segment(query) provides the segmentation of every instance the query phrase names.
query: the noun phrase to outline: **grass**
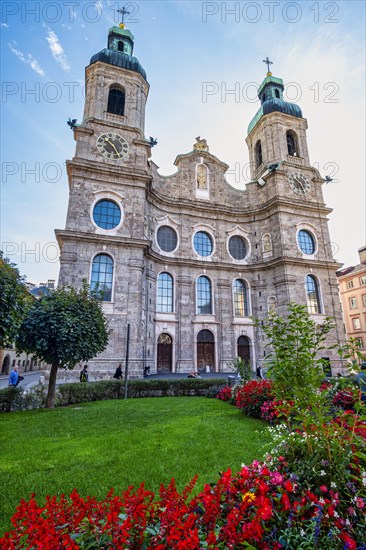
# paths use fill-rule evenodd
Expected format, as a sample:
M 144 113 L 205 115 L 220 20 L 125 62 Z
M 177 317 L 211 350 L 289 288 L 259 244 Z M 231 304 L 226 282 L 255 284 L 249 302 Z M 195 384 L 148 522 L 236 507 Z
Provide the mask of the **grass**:
M 261 456 L 260 451 L 264 436 L 261 432 L 265 425 L 260 421 L 248 418 L 232 406 L 215 399 L 185 397 L 177 398 L 167 397 L 95 402 L 50 410 L 25 411 L 0 415 L 0 446 L 1 450 L 0 473 L 2 497 L 0 501 L 0 534 L 11 528 L 10 519 L 21 498 L 28 499 L 33 491 L 41 503 L 47 494 L 69 494 L 75 487 L 83 497 L 90 494 L 102 499 L 111 487 L 118 491 L 145 481 L 148 489 L 157 491 L 161 482 L 166 484 L 174 477 L 180 490 L 190 481 L 195 474 L 199 474 L 198 488 L 217 479 L 219 472 L 229 467 L 236 471 L 243 462 L 248 463 Z

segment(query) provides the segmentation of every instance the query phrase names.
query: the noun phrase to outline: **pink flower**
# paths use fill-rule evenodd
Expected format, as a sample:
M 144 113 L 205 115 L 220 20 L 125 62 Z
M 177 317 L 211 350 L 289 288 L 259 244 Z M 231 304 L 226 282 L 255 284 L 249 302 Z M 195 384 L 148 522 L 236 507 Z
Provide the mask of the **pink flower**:
M 320 485 L 320 490 L 325 493 L 329 491 L 328 490 L 327 486 L 323 485 L 321 487 Z
M 361 509 L 365 507 L 365 504 L 362 498 L 358 497 L 356 497 L 356 506 Z

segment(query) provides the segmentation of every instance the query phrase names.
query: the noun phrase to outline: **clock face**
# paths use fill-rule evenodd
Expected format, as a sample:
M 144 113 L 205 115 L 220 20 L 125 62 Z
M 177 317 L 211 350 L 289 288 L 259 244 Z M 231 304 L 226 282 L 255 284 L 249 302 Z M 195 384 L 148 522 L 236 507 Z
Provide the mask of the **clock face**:
M 121 136 L 112 132 L 104 133 L 99 136 L 97 140 L 97 148 L 100 153 L 107 158 L 113 160 L 122 159 L 126 157 L 129 151 L 129 147 L 127 141 Z
M 303 195 L 304 195 L 310 191 L 310 182 L 308 178 L 299 172 L 292 172 L 288 177 L 289 183 L 293 191 L 298 194 Z

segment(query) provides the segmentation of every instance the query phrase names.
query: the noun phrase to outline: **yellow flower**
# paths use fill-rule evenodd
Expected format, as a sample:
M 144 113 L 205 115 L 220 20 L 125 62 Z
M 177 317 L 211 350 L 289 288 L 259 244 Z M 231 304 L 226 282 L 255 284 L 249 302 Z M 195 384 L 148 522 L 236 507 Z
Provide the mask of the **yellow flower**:
M 247 500 L 249 503 L 255 500 L 256 498 L 256 497 L 252 492 L 248 492 L 242 495 L 242 501 L 243 501 Z

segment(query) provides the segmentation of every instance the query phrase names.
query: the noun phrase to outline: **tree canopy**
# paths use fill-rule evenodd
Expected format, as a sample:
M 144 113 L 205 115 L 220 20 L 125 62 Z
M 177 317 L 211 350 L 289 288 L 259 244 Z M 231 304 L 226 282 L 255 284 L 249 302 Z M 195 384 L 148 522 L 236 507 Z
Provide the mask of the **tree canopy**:
M 81 290 L 67 287 L 60 288 L 51 292 L 34 303 L 29 309 L 21 325 L 16 344 L 18 351 L 24 351 L 32 354 L 51 365 L 51 369 L 47 400 L 47 407 L 52 407 L 54 402 L 56 379 L 58 368 L 72 369 L 80 362 L 89 360 L 105 349 L 108 343 L 108 337 L 107 320 L 103 313 L 101 303 L 98 296 L 90 292 L 88 287 L 85 283 Z
M 18 268 L 3 256 L 3 252 L 0 250 L 0 349 L 13 343 L 18 332 L 19 327 L 25 314 L 26 307 L 33 300 L 27 289 L 24 283 L 25 279 L 20 274 Z

